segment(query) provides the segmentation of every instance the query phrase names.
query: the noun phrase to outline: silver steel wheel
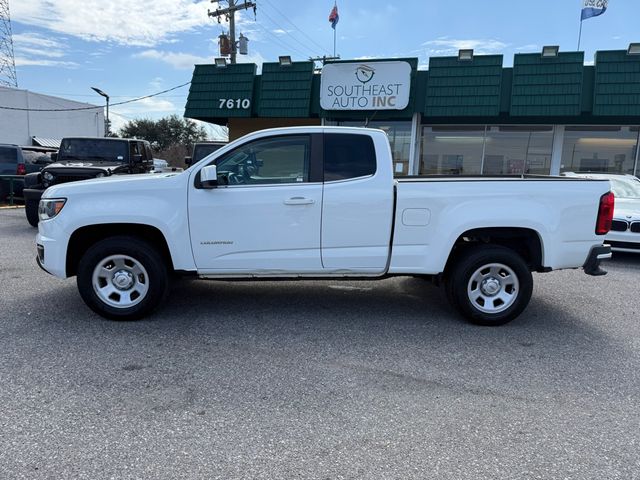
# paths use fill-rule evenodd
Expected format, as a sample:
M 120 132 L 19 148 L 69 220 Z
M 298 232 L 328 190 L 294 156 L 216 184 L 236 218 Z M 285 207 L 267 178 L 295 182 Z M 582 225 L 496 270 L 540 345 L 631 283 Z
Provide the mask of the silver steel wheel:
M 495 314 L 505 311 L 514 304 L 518 296 L 519 290 L 519 282 L 517 276 L 513 270 L 506 265 L 499 263 L 490 263 L 479 268 L 472 274 L 468 283 L 467 290 L 468 299 L 474 307 L 484 313 Z
M 120 308 L 128 308 L 138 304 L 145 298 L 149 290 L 149 276 L 143 265 L 135 259 L 126 255 L 112 255 L 101 260 L 94 269 L 92 277 L 92 283 L 94 291 L 101 301 L 113 307 Z

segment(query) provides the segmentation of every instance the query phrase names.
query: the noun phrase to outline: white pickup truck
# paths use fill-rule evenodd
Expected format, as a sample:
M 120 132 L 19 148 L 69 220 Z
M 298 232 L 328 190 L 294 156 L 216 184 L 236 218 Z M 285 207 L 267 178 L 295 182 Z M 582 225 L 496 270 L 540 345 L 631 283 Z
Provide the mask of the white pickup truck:
M 611 225 L 614 201 L 608 181 L 557 177 L 479 177 L 443 176 L 393 179 L 391 150 L 385 133 L 380 130 L 338 127 L 296 127 L 257 131 L 225 146 L 181 173 L 117 176 L 58 185 L 47 189 L 39 206 L 40 221 L 37 242 L 37 262 L 45 271 L 62 278 L 76 275 L 79 292 L 88 306 L 107 319 L 135 319 L 150 313 L 166 295 L 173 274 L 192 274 L 207 279 L 305 278 L 322 279 L 376 279 L 406 275 L 431 277 L 444 285 L 449 300 L 468 320 L 481 325 L 500 325 L 518 316 L 531 300 L 533 272 L 582 267 L 587 274 L 603 275 L 598 261 L 611 255 L 603 240 Z

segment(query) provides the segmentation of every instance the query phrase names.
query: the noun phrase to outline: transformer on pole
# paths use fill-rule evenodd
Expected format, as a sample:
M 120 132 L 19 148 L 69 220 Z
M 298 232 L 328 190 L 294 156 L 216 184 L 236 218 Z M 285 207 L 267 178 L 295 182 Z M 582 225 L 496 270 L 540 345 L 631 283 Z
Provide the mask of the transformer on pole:
M 18 87 L 15 63 L 9 8 L 9 0 L 0 0 L 0 86 Z
M 236 3 L 236 0 L 227 0 L 228 8 L 220 8 L 219 5 L 219 0 L 211 0 L 212 3 L 218 3 L 218 6 L 215 11 L 208 10 L 208 17 L 216 17 L 219 23 L 223 17 L 229 22 L 228 46 L 231 48 L 227 53 L 227 40 L 222 38 L 225 34 L 219 36 L 220 54 L 223 56 L 229 55 L 231 64 L 235 64 L 237 52 L 245 56 L 248 52 L 248 39 L 240 33 L 240 39 L 236 41 L 235 28 L 235 12 L 241 10 L 246 10 L 252 8 L 255 16 L 257 7 L 255 2 L 245 0 L 241 3 Z

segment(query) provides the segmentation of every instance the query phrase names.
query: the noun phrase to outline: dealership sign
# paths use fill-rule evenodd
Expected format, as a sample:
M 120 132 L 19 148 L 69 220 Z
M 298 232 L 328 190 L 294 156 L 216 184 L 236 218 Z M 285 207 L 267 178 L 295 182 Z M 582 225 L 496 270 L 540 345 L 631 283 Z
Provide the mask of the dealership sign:
M 408 106 L 411 80 L 411 65 L 404 61 L 390 61 L 388 62 L 351 63 L 331 63 L 324 66 L 322 70 L 321 79 L 320 103 L 323 110 L 402 110 Z

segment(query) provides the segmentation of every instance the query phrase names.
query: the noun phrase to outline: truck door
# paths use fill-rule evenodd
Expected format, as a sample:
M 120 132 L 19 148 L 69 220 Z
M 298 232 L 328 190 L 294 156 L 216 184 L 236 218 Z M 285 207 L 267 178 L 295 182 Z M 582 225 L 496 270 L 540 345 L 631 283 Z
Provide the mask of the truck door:
M 260 138 L 241 145 L 216 160 L 220 185 L 213 189 L 197 188 L 197 173 L 191 174 L 195 181 L 189 192 L 189 221 L 193 254 L 199 272 L 212 275 L 248 274 L 271 275 L 298 273 L 321 273 L 320 244 L 320 228 L 322 201 L 321 135 L 315 135 L 318 153 L 312 147 L 312 134 L 293 134 Z
M 380 273 L 385 270 L 389 256 L 394 205 L 393 180 L 390 149 L 383 131 L 378 134 L 324 133 L 324 183 L 322 217 L 322 236 L 321 247 L 324 270 L 344 270 L 355 273 L 371 274 Z M 389 164 L 380 164 L 381 159 L 376 157 L 377 153 L 386 157 Z

